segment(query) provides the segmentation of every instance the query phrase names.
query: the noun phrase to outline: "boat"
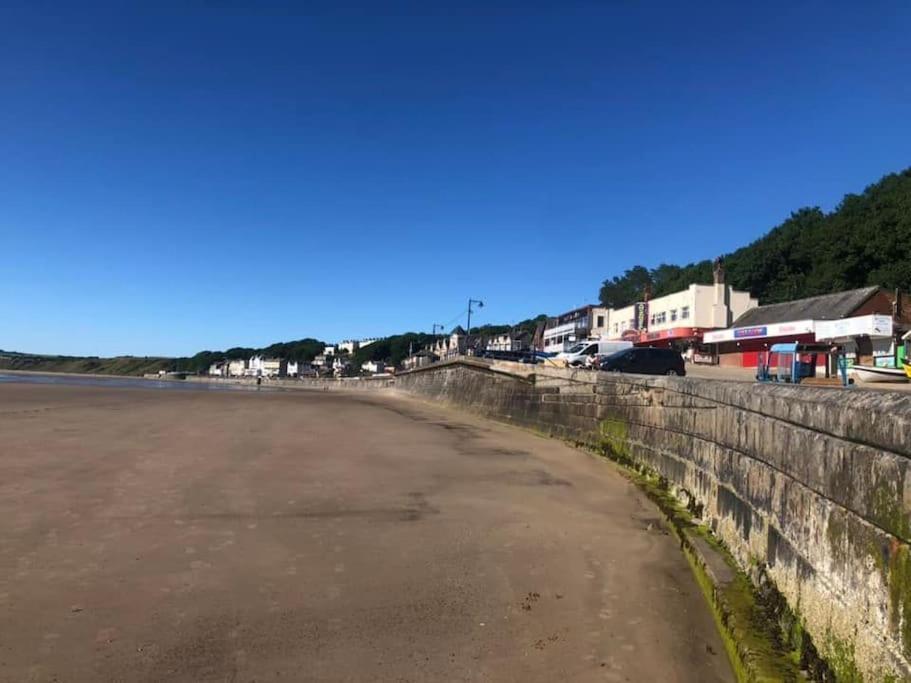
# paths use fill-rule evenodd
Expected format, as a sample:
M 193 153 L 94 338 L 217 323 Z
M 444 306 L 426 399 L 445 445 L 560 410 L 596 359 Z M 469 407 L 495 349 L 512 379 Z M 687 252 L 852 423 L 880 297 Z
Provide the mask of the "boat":
M 855 365 L 851 368 L 856 378 L 866 383 L 907 382 L 909 377 L 906 373 L 907 369 L 897 368 L 867 366 L 859 365 Z M 906 364 L 905 368 L 909 367 Z
M 902 361 L 904 370 L 908 378 L 911 379 L 911 331 L 909 331 L 902 336 L 904 351 L 904 356 Z

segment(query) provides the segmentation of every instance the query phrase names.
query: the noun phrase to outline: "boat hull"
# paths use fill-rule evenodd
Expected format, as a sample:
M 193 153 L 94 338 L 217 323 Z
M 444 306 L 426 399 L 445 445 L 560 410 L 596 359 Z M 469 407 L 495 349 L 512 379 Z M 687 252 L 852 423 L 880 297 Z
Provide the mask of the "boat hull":
M 890 368 L 861 366 L 856 365 L 852 368 L 855 378 L 866 383 L 877 383 L 908 382 L 908 376 L 905 370 L 897 368 Z

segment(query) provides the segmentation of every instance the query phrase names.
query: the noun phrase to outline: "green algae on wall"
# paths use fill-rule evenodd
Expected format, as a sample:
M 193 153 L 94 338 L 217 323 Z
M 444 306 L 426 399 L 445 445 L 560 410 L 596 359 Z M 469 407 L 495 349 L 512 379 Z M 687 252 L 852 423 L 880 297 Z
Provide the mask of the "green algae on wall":
M 893 542 L 890 554 L 888 574 L 892 628 L 900 632 L 903 651 L 907 657 L 911 652 L 911 553 L 908 546 L 897 542 Z

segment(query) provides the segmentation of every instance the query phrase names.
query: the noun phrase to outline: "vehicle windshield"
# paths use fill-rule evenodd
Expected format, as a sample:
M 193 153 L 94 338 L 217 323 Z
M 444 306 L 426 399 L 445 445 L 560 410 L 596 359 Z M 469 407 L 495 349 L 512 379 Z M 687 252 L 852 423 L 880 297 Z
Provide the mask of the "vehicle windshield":
M 578 343 L 571 347 L 567 352 L 573 354 L 579 353 L 586 348 L 587 344 L 583 343 Z

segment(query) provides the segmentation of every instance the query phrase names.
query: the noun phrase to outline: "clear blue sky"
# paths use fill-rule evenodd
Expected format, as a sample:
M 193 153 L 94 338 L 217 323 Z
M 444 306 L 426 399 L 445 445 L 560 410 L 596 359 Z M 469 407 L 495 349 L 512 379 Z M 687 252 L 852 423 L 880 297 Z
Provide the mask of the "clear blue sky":
M 800 206 L 834 207 L 841 197 L 911 163 L 911 5 L 907 3 L 490 2 L 366 4 L 362 10 L 307 3 L 211 2 L 201 3 L 23 4 L 0 8 L 0 349 L 83 354 L 177 354 L 313 336 L 324 339 L 384 335 L 453 321 L 470 295 L 487 303 L 477 322 L 513 322 L 541 312 L 555 313 L 596 299 L 601 280 L 635 264 L 683 263 L 727 252 L 756 238 Z

